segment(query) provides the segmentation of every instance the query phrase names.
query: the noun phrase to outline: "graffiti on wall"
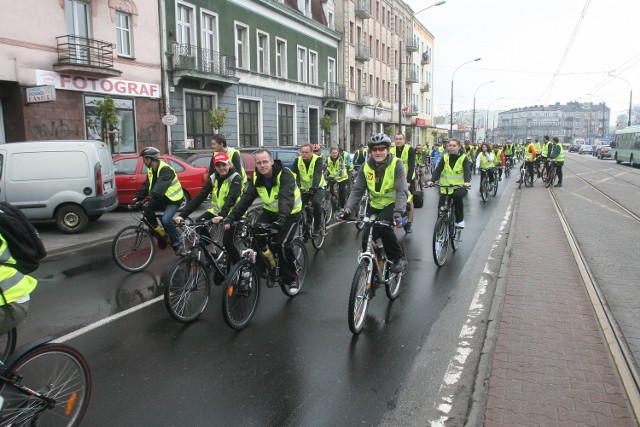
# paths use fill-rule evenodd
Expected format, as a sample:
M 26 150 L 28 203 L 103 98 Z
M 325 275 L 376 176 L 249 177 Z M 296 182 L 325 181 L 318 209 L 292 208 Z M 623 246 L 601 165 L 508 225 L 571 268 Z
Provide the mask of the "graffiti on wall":
M 139 144 L 144 145 L 151 143 L 159 142 L 162 135 L 160 125 L 154 123 L 144 128 L 137 130 L 137 140 Z
M 34 140 L 74 139 L 80 139 L 80 130 L 76 124 L 75 129 L 73 124 L 62 119 L 58 121 L 47 121 L 43 120 L 39 121 L 27 121 L 27 126 Z

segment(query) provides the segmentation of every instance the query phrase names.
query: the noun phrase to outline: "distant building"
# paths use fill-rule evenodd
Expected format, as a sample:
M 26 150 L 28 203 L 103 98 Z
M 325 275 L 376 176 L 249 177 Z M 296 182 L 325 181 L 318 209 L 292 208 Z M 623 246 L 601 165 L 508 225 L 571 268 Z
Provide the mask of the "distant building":
M 563 105 L 559 103 L 547 106 L 539 105 L 509 110 L 498 114 L 498 125 L 494 133 L 495 139 L 499 141 L 510 139 L 514 141 L 524 141 L 527 137 L 540 138 L 545 135 L 556 136 L 565 142 L 571 142 L 576 138 L 582 138 L 589 142 L 607 135 L 610 116 L 610 108 L 603 103 L 596 104 L 590 103 L 570 102 Z

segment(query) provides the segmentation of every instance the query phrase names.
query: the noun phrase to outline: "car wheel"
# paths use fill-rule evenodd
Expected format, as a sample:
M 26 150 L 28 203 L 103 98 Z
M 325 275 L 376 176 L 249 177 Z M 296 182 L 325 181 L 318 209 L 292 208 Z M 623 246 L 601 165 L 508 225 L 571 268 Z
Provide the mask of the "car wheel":
M 181 211 L 188 205 L 191 200 L 191 198 L 187 191 L 183 189 L 183 198 L 180 205 L 179 206 L 178 210 Z
M 89 221 L 89 219 L 86 213 L 82 207 L 78 205 L 65 205 L 58 209 L 55 215 L 55 219 L 57 228 L 64 233 L 70 234 L 79 233 L 85 229 Z

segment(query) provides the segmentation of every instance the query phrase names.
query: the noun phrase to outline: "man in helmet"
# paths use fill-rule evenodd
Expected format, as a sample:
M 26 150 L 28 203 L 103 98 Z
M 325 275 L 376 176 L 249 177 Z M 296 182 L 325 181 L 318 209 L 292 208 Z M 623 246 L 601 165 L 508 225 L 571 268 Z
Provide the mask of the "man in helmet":
M 406 233 L 412 233 L 412 224 L 414 209 L 412 195 L 415 190 L 414 180 L 415 176 L 415 152 L 413 148 L 406 143 L 404 133 L 399 132 L 394 136 L 395 146 L 390 149 L 390 153 L 402 160 L 406 176 L 409 193 L 409 208 L 407 221 L 404 228 Z
M 137 203 L 150 196 L 149 202 L 145 201 L 143 210 L 145 218 L 158 234 L 162 236 L 167 235 L 177 256 L 183 256 L 187 254 L 185 249 L 181 243 L 180 236 L 173 219 L 183 199 L 183 191 L 175 170 L 159 158 L 160 151 L 153 147 L 145 147 L 140 154 L 147 169 L 147 178 L 136 194 L 133 203 Z M 155 212 L 165 210 L 161 220 L 164 229 L 158 225 Z
M 369 204 L 367 208 L 367 215 L 375 214 L 382 220 L 393 221 L 397 227 L 402 227 L 402 216 L 406 209 L 407 201 L 407 182 L 404 167 L 401 159 L 390 154 L 391 139 L 386 135 L 381 133 L 372 136 L 369 140 L 368 145 L 370 157 L 357 174 L 355 184 L 344 209 L 336 218 L 339 221 L 348 218 L 357 208 L 365 191 L 369 191 Z M 393 229 L 386 227 L 374 227 L 373 234 L 374 239 L 381 238 L 387 258 L 394 263 L 390 269 L 394 272 L 402 272 L 406 267 L 407 261 Z
M 216 153 L 225 153 L 231 161 L 234 170 L 239 173 L 243 180 L 244 185 L 246 186 L 247 178 L 240 152 L 234 148 L 228 147 L 226 137 L 222 134 L 215 134 L 212 139 L 212 147 L 214 151 L 209 169 L 209 176 L 213 175 L 216 171 L 214 162 Z

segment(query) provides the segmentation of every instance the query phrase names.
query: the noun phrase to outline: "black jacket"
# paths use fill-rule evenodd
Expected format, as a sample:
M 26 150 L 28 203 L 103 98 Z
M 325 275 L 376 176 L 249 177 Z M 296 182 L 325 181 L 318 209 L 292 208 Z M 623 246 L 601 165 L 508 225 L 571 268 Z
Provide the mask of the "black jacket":
M 149 179 L 148 175 L 143 184 L 136 193 L 135 198 L 138 200 L 142 200 L 149 194 L 154 200 L 162 201 L 167 204 L 180 204 L 182 200 L 172 201 L 169 198 L 165 197 L 165 193 L 170 186 L 173 180 L 176 175 L 173 170 L 168 167 L 163 167 L 159 175 L 157 171 L 152 169 L 154 177 L 153 182 L 153 188 L 149 189 Z
M 211 175 L 197 196 L 193 198 L 189 204 L 183 209 L 179 216 L 183 218 L 187 217 L 199 207 L 202 203 L 211 193 L 213 189 L 213 180 L 216 180 L 218 184 L 217 188 L 219 192 L 223 183 L 235 172 L 234 168 L 230 168 L 228 173 L 224 178 L 216 174 Z M 229 192 L 220 212 L 220 216 L 226 217 L 240 195 L 242 191 L 243 184 L 241 175 L 237 173 L 229 183 Z

